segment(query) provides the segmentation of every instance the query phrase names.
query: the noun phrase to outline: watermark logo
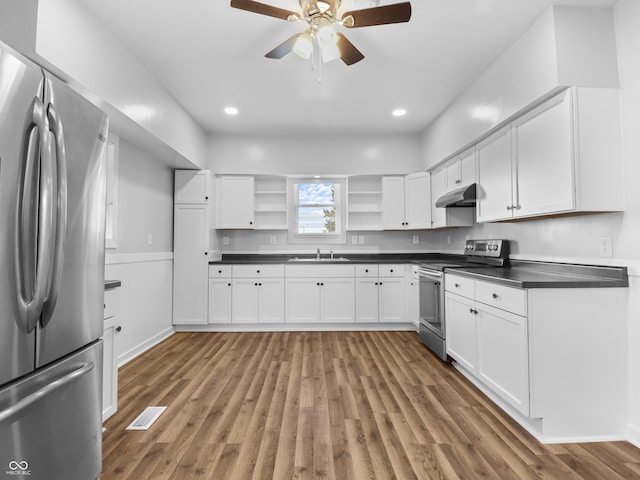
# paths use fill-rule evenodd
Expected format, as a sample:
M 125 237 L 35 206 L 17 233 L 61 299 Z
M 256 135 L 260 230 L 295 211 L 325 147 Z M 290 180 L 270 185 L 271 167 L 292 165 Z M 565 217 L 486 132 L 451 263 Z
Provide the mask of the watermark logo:
M 6 476 L 30 476 L 31 472 L 29 469 L 29 465 L 27 461 L 18 461 L 12 460 L 14 461 L 9 462 L 8 466 L 9 470 L 6 470 Z

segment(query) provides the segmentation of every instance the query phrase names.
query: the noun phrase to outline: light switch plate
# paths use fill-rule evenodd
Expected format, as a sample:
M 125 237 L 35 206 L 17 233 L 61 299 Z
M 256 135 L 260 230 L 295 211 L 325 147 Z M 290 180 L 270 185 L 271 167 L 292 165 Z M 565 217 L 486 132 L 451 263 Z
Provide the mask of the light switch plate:
M 608 236 L 600 237 L 599 242 L 599 251 L 600 257 L 611 258 L 612 256 L 612 237 Z

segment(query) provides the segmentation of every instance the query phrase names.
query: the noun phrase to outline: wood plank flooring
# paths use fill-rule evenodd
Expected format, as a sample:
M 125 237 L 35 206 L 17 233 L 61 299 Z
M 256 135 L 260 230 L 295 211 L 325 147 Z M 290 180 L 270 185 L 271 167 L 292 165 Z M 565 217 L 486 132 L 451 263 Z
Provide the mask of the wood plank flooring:
M 542 446 L 451 367 L 430 354 L 413 332 L 278 332 L 274 333 L 177 333 L 119 370 L 119 411 L 106 422 L 102 480 L 213 479 L 217 480 L 282 479 L 500 479 L 640 479 L 640 450 L 625 442 Z M 169 407 L 149 431 L 125 431 L 126 426 L 147 406 Z

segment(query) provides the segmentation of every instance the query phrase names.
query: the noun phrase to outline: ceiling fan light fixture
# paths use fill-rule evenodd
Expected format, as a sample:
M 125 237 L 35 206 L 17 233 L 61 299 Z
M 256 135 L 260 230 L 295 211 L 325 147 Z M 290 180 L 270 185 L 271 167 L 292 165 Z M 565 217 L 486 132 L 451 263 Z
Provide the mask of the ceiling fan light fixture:
M 322 58 L 323 62 L 326 63 L 339 59 L 341 55 L 339 48 L 335 45 L 328 45 L 321 48 Z
M 318 43 L 323 49 L 329 47 L 337 45 L 338 37 L 336 32 L 332 25 L 324 25 L 318 29 L 317 33 L 317 37 Z
M 313 50 L 313 40 L 311 36 L 308 32 L 305 32 L 299 35 L 298 35 L 294 44 L 292 50 L 295 54 L 304 59 L 308 59 L 311 55 Z
M 325 13 L 327 11 L 331 8 L 331 3 L 327 1 L 319 0 L 317 2 L 318 9 L 319 9 L 321 13 Z

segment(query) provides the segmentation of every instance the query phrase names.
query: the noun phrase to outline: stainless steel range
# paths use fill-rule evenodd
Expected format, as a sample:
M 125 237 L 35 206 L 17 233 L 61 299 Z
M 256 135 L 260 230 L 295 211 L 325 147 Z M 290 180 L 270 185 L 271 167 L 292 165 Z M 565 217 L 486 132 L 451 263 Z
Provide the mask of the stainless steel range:
M 419 262 L 419 303 L 420 309 L 419 334 L 422 342 L 443 360 L 447 361 L 446 346 L 446 337 L 444 303 L 444 269 L 484 267 L 492 266 L 499 267 L 505 266 L 508 262 L 509 244 L 508 240 L 468 240 L 465 246 L 464 255 L 458 259 L 442 261 L 438 260 Z

